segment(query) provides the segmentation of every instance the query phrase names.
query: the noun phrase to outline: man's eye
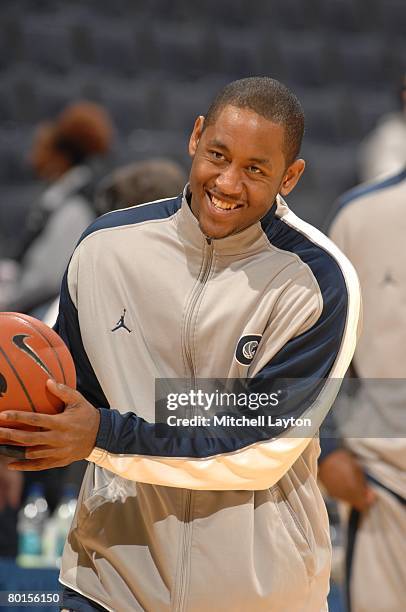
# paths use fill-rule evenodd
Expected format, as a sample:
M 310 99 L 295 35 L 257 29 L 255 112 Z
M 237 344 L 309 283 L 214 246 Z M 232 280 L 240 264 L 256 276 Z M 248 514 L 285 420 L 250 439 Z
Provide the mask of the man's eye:
M 210 155 L 215 159 L 221 161 L 225 159 L 224 155 L 217 151 L 210 151 Z
M 249 172 L 255 174 L 262 174 L 262 170 L 256 166 L 249 166 L 248 169 Z

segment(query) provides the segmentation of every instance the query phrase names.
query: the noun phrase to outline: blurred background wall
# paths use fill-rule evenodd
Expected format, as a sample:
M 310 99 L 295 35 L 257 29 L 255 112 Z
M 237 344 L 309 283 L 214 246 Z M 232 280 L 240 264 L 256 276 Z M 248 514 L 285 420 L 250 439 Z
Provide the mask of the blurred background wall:
M 384 113 L 398 109 L 398 87 L 406 65 L 406 0 L 186 0 L 1 0 L 0 13 L 0 255 L 11 241 L 17 240 L 22 218 L 37 196 L 38 188 L 27 161 L 35 125 L 55 115 L 69 102 L 84 98 L 101 103 L 112 113 L 117 131 L 111 166 L 157 155 L 168 155 L 188 167 L 187 138 L 197 114 L 204 113 L 214 93 L 226 82 L 250 75 L 271 75 L 292 87 L 303 103 L 307 124 L 303 153 L 308 165 L 300 185 L 289 198 L 289 203 L 298 214 L 316 225 L 322 225 L 336 197 L 359 181 L 357 153 L 360 142 Z

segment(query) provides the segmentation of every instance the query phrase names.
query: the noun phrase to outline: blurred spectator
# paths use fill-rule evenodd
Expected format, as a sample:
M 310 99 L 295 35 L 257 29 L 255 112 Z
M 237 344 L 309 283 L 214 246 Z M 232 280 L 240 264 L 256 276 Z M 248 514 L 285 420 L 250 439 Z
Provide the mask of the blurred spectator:
M 401 109 L 397 112 L 390 113 L 382 117 L 375 128 L 365 139 L 361 145 L 360 150 L 360 177 L 361 181 L 369 181 L 389 175 L 400 171 L 406 163 L 406 72 L 400 87 L 400 101 Z
M 403 250 L 406 221 L 406 165 L 404 170 L 381 181 L 354 189 L 342 198 L 330 232 L 332 238 L 353 263 L 359 275 L 363 297 L 363 330 L 354 355 L 352 376 L 358 376 L 356 393 L 352 397 L 342 398 L 335 425 L 327 418 L 321 430 L 322 454 L 319 461 L 319 477 L 330 495 L 347 503 L 349 507 L 346 571 L 348 610 L 352 612 L 404 612 L 406 597 L 406 424 L 404 413 L 406 394 L 406 312 L 404 307 L 406 291 Z
M 2 268 L 8 279 L 2 283 L 0 270 L 0 308 L 25 312 L 30 311 L 55 297 L 58 293 L 62 276 L 72 250 L 82 231 L 96 216 L 92 204 L 95 180 L 100 180 L 97 158 L 107 154 L 112 144 L 113 130 L 109 116 L 104 109 L 93 103 L 82 101 L 66 107 L 56 120 L 45 123 L 38 128 L 31 153 L 31 162 L 38 176 L 51 183 L 38 205 L 34 207 L 28 218 L 23 244 L 14 259 L 16 270 L 12 279 L 10 262 L 3 262 Z
M 181 192 L 187 180 L 187 175 L 179 164 L 171 160 L 163 158 L 154 158 L 143 161 L 135 162 L 117 169 L 110 174 L 101 184 L 96 196 L 96 209 L 101 214 L 113 210 L 149 202 L 168 197 L 173 197 Z

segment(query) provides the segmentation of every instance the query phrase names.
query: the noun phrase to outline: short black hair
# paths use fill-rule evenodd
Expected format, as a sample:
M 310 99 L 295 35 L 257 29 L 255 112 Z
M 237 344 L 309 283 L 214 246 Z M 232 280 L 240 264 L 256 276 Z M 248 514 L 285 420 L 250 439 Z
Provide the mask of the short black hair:
M 228 105 L 235 106 L 239 108 L 248 108 L 267 119 L 284 127 L 285 131 L 285 154 L 287 163 L 291 164 L 298 157 L 304 132 L 304 113 L 298 98 L 286 86 L 275 79 L 268 77 L 250 77 L 231 82 L 220 91 L 212 103 L 205 117 L 204 128 L 215 122 L 221 110 Z

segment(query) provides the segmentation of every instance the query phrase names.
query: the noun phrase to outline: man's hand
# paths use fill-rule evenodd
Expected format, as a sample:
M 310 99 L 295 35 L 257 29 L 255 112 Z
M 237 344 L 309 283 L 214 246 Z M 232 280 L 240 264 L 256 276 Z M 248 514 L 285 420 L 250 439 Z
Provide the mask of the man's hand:
M 8 465 L 9 469 L 34 471 L 64 466 L 87 457 L 94 447 L 100 421 L 99 411 L 95 408 L 77 391 L 50 379 L 47 383 L 48 390 L 62 400 L 65 404 L 64 412 L 54 415 L 17 411 L 7 411 L 0 413 L 0 437 L 6 445 L 20 443 L 26 446 L 25 461 L 14 461 Z M 2 423 L 10 421 L 41 428 L 41 431 L 27 431 L 1 427 Z
M 373 504 L 376 499 L 376 494 L 366 481 L 365 476 L 359 464 L 351 452 L 344 449 L 339 449 L 328 455 L 319 465 L 319 478 L 331 497 L 344 501 L 354 508 L 361 512 L 365 511 Z

